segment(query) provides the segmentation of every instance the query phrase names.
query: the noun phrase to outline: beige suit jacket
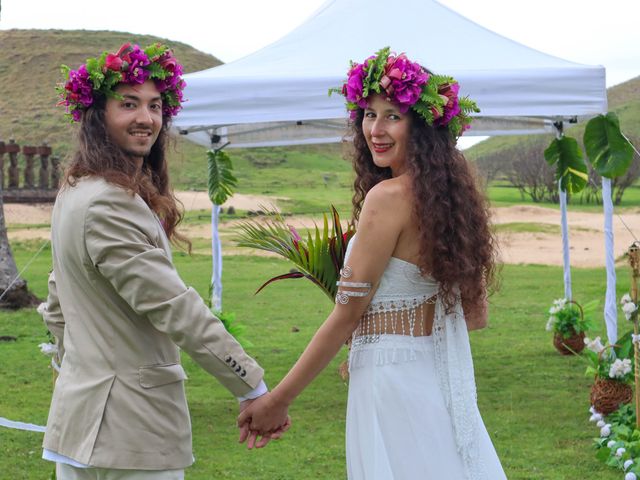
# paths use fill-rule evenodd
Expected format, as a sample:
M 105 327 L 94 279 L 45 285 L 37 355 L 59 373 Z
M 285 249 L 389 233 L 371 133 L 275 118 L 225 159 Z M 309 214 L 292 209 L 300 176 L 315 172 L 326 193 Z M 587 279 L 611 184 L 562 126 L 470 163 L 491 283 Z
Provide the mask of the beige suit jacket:
M 196 291 L 185 286 L 172 264 L 169 244 L 159 221 L 142 199 L 100 179 L 91 177 L 80 180 L 75 187 L 65 187 L 58 195 L 52 217 L 53 270 L 49 283 L 48 307 L 44 315 L 47 325 L 65 351 L 60 374 L 55 386 L 43 447 L 94 467 L 154 470 L 184 468 L 192 463 L 190 419 L 183 384 L 186 377 L 180 362 L 179 346 L 236 396 L 242 396 L 258 386 L 264 372 L 210 312 Z

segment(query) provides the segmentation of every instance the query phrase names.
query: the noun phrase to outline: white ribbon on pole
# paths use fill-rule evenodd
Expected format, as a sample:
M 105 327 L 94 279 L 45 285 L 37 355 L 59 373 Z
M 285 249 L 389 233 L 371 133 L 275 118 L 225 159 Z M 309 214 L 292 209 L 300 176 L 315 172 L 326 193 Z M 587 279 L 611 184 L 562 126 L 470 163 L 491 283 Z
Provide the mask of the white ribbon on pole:
M 14 421 L 9 420 L 3 417 L 0 417 L 0 427 L 3 427 L 15 429 L 27 431 L 41 432 L 45 432 L 45 427 L 29 423 L 20 422 Z
M 602 176 L 602 193 L 604 212 L 605 262 L 606 260 L 606 290 L 604 312 L 605 323 L 606 327 L 609 344 L 614 344 L 617 340 L 617 313 L 616 290 L 616 279 L 614 249 L 614 237 L 612 225 L 613 213 L 612 191 L 611 186 L 611 180 Z
M 212 213 L 211 217 L 212 223 L 212 285 L 211 302 L 212 308 L 217 312 L 222 311 L 222 260 L 221 243 L 218 230 L 219 218 L 221 207 L 215 204 L 212 204 Z
M 562 234 L 563 256 L 564 288 L 564 295 L 568 300 L 572 300 L 571 270 L 570 269 L 570 256 L 569 237 L 567 219 L 567 207 L 566 192 L 562 190 L 561 183 L 561 179 L 558 182 L 559 195 L 561 211 L 561 224 Z

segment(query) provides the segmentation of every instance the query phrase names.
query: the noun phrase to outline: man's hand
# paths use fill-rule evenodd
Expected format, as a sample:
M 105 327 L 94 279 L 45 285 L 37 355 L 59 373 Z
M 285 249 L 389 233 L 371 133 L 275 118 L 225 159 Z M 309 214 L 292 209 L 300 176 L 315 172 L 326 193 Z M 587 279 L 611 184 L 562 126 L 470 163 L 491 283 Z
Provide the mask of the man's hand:
M 261 448 L 267 445 L 271 439 L 278 439 L 290 428 L 291 422 L 288 412 L 288 405 L 278 402 L 270 392 L 256 399 L 241 402 L 240 407 L 240 414 L 237 421 L 240 432 L 240 443 L 247 441 L 248 448 Z M 262 436 L 259 440 L 257 436 Z

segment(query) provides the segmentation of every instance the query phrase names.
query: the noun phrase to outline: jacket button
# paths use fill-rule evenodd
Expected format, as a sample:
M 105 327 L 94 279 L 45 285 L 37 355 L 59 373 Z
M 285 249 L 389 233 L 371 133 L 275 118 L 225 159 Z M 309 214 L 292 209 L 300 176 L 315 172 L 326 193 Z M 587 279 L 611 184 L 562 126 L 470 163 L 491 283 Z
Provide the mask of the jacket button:
M 237 363 L 235 360 L 232 360 L 231 365 L 232 369 L 234 367 L 236 367 Z
M 232 359 L 233 358 L 229 355 L 228 354 L 225 358 L 225 362 L 228 363 L 230 363 Z
M 236 370 L 236 374 L 237 373 L 241 372 L 242 368 L 240 365 L 236 368 L 235 372 Z
M 247 372 L 246 371 L 244 368 L 240 374 L 241 377 L 245 377 Z

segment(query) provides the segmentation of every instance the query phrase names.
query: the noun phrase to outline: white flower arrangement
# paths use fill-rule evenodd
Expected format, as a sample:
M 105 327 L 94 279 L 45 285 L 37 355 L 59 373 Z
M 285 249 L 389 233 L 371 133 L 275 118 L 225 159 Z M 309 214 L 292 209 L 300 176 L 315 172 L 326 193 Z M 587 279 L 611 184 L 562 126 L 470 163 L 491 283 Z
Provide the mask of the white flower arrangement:
M 616 358 L 611 365 L 609 371 L 609 377 L 613 379 L 620 379 L 632 372 L 631 360 L 627 358 L 622 360 Z
M 626 451 L 626 449 L 622 447 L 621 447 L 616 450 L 615 456 L 619 458 L 623 456 L 623 455 Z
M 635 473 L 631 472 L 630 472 L 625 475 L 625 480 L 637 480 L 637 477 Z
M 591 326 L 591 322 L 587 315 L 593 312 L 598 304 L 597 300 L 589 302 L 583 306 L 574 301 L 569 300 L 566 298 L 560 298 L 554 300 L 548 311 L 549 316 L 546 325 L 546 330 L 561 336 L 564 340 L 587 331 Z
M 622 310 L 627 320 L 632 320 L 634 314 L 638 309 L 638 304 L 634 303 L 630 295 L 627 293 L 622 297 L 620 302 L 622 306 Z
M 607 437 L 611 435 L 611 424 L 605 424 L 600 430 L 600 436 L 603 437 Z
M 584 337 L 584 341 L 586 348 L 598 354 L 603 351 L 605 347 L 602 343 L 601 338 L 602 337 L 598 336 L 596 338 L 592 340 L 588 337 Z
M 623 467 L 625 471 L 628 470 L 629 467 L 633 465 L 633 460 L 629 459 L 624 462 Z

